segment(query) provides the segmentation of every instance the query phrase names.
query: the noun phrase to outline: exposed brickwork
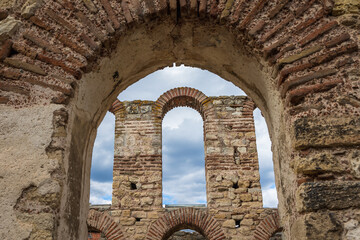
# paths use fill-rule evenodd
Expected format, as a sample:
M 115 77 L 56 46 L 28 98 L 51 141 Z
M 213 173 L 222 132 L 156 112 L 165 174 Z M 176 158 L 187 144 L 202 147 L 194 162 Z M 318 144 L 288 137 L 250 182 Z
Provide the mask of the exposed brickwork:
M 37 26 L 30 32 L 21 30 L 18 37 L 15 31 L 11 31 L 9 37 L 21 43 L 25 38 L 37 46 L 59 54 L 56 65 L 54 61 L 43 61 L 48 65 L 46 73 L 50 72 L 53 67 L 60 66 L 64 71 L 77 78 L 81 78 L 81 70 L 87 69 L 87 67 L 80 69 L 75 66 L 70 66 L 69 59 L 57 50 L 64 46 L 70 48 L 74 56 L 79 54 L 85 65 L 91 65 L 94 61 L 101 43 L 111 39 L 114 31 L 124 32 L 127 27 L 120 27 L 128 24 L 141 23 L 140 19 L 153 19 L 156 15 L 163 16 L 167 13 L 164 9 L 170 9 L 170 15 L 174 15 L 176 19 L 196 16 L 196 12 L 200 18 L 207 16 L 214 18 L 218 18 L 220 22 L 229 21 L 236 30 L 252 36 L 257 44 L 271 63 L 275 58 L 275 62 L 284 63 L 279 57 L 286 56 L 303 51 L 308 44 L 315 45 L 320 44 L 327 34 L 333 36 L 339 32 L 344 31 L 337 21 L 328 21 L 327 14 L 332 5 L 329 1 L 325 1 L 320 5 L 313 1 L 304 1 L 300 4 L 292 3 L 292 1 L 281 1 L 275 4 L 260 0 L 249 3 L 229 1 L 221 5 L 215 2 L 195 1 L 171 1 L 162 1 L 156 2 L 148 1 L 142 5 L 135 1 L 130 3 L 124 2 L 116 3 L 106 0 L 101 0 L 98 5 L 89 0 L 77 3 L 60 2 L 59 4 L 47 3 L 41 9 L 39 4 L 33 7 L 31 14 L 21 19 L 24 23 L 28 22 Z M 345 32 L 338 41 L 353 41 L 351 36 Z M 106 18 L 105 24 L 99 25 L 94 17 Z M 331 40 L 326 46 L 330 48 L 335 47 L 336 38 Z M 317 14 L 313 16 L 308 13 L 311 9 L 316 9 Z M 295 65 L 300 57 L 286 64 Z M 345 51 L 340 53 L 336 57 L 350 53 Z M 303 58 L 313 55 L 314 51 L 303 56 Z M 289 11 L 290 6 L 295 7 L 296 11 Z M 8 14 L 5 10 L 2 15 L 5 19 Z M 66 10 L 59 12 L 59 5 Z M 35 35 L 44 36 L 46 39 L 40 39 Z M 34 72 L 30 69 L 26 68 L 25 71 Z M 261 21 L 255 21 L 260 16 Z M 117 7 L 123 9 L 118 12 Z M 269 45 L 273 45 L 270 52 Z M 342 11 L 337 10 L 337 15 Z M 80 26 L 85 29 L 79 30 Z M 287 16 L 283 17 L 286 11 Z M 345 68 L 341 66 L 339 70 Z M 285 43 L 293 43 L 289 45 Z
M 117 99 L 112 105 L 110 110 L 115 116 L 115 146 L 113 176 L 113 193 L 111 214 L 124 230 L 126 238 L 133 239 L 144 239 L 147 232 L 146 239 L 165 239 L 180 229 L 189 228 L 196 230 L 202 234 L 208 239 L 230 239 L 236 235 L 250 238 L 257 224 L 266 214 L 262 208 L 262 201 L 253 116 L 254 104 L 250 98 L 242 96 L 220 97 L 208 97 L 198 90 L 191 88 L 174 88 L 161 95 L 156 102 L 144 101 L 121 102 Z M 170 110 L 181 105 L 193 108 L 201 114 L 204 120 L 205 162 L 208 207 L 201 211 L 189 208 L 183 208 L 167 213 L 162 207 L 162 171 L 161 140 L 161 122 L 164 115 Z
M 48 238 L 77 239 L 84 237 L 87 203 L 91 148 L 95 129 L 110 103 L 120 91 L 152 71 L 176 63 L 197 66 L 217 73 L 245 89 L 263 111 L 271 134 L 280 212 L 284 229 L 284 237 L 290 239 L 344 239 L 358 236 L 360 210 L 357 206 L 347 209 L 330 208 L 329 204 L 322 204 L 319 211 L 303 199 L 305 195 L 296 195 L 298 188 L 304 189 L 305 183 L 320 182 L 328 189 L 345 181 L 359 182 L 359 144 L 352 131 L 357 132 L 357 121 L 350 121 L 345 128 L 340 122 L 344 119 L 357 119 L 360 114 L 359 31 L 359 1 L 355 0 L 286 0 L 266 1 L 260 0 L 238 1 L 147 0 L 141 1 L 90 0 L 76 1 L 20 1 L 8 0 L 0 2 L 0 75 L 1 139 L 1 175 L 4 187 L 0 207 L 5 220 L 3 229 L 16 239 Z M 13 208 L 18 201 L 27 206 L 27 200 L 42 209 L 44 199 L 33 201 L 32 196 L 26 194 L 29 186 L 39 188 L 43 179 L 58 181 L 60 197 L 45 200 L 54 209 L 44 214 L 55 222 L 51 227 L 35 213 L 28 214 L 25 208 Z M 309 118 L 313 130 L 322 137 L 316 136 L 303 129 L 298 140 L 292 136 L 298 128 L 299 119 L 304 122 Z M 70 116 L 65 126 L 56 126 L 52 122 L 59 114 L 54 112 L 61 108 Z M 327 129 L 316 125 L 317 118 L 326 122 Z M 315 198 L 321 195 L 323 187 L 310 193 Z M 344 136 L 326 129 L 346 130 Z M 344 191 L 335 191 L 336 199 L 340 199 Z M 46 170 L 46 165 L 54 165 L 54 169 Z M 347 187 L 349 194 L 355 189 Z M 15 166 L 20 158 L 24 161 Z M 38 123 L 38 118 L 47 121 Z
M 111 217 L 106 213 L 99 212 L 95 210 L 90 210 L 88 215 L 87 222 L 88 226 L 92 227 L 99 230 L 100 231 L 105 234 L 106 238 L 109 240 L 120 240 L 125 239 L 122 232 L 117 223 L 115 223 Z
M 274 233 L 278 232 L 281 229 L 279 216 L 277 212 L 276 212 L 272 214 L 263 219 L 257 227 L 254 233 L 254 238 L 257 240 L 267 240 L 274 235 Z
M 221 240 L 226 238 L 223 232 L 219 223 L 211 216 L 201 211 L 191 208 L 184 208 L 177 210 L 166 213 L 160 218 L 152 224 L 146 237 L 146 239 L 151 240 L 159 240 L 166 239 L 169 237 L 180 228 L 190 228 L 198 231 L 204 235 L 206 239 L 213 240 Z

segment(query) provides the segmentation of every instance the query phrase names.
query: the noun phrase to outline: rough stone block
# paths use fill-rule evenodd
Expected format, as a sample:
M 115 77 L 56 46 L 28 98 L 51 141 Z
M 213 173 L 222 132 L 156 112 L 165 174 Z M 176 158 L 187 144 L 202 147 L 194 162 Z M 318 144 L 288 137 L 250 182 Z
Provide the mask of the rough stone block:
M 224 221 L 224 222 L 222 226 L 226 228 L 235 228 L 235 220 L 231 219 L 232 220 L 228 220 Z
M 303 157 L 299 157 L 294 160 L 295 170 L 297 173 L 301 173 L 309 175 L 315 174 L 319 174 L 327 172 L 340 172 L 344 171 L 340 165 L 335 157 L 329 154 L 320 153 L 309 157 L 310 156 Z
M 37 9 L 43 4 L 43 0 L 28 0 L 23 6 L 21 11 L 21 15 L 25 18 L 27 19 L 34 15 Z
M 336 210 L 345 209 L 353 207 L 358 208 L 360 207 L 360 181 L 344 181 L 342 182 L 310 182 L 304 183 L 298 188 L 296 196 L 297 205 L 300 212 L 307 211 L 314 211 L 322 209 L 327 209 Z
M 293 225 L 291 230 L 294 237 L 290 239 L 303 239 L 312 240 L 327 239 L 338 240 L 342 239 L 341 236 L 342 228 L 338 221 L 332 213 L 318 212 L 320 213 L 310 213 L 303 216 L 297 219 Z
M 296 149 L 302 149 L 312 147 L 321 147 L 344 146 L 349 146 L 360 145 L 360 117 L 348 117 L 344 116 L 344 117 L 309 118 L 302 118 L 295 121 L 294 126 L 294 144 Z
M 13 35 L 20 27 L 21 25 L 21 21 L 17 20 L 14 18 L 9 16 L 5 19 L 1 21 L 0 22 L 0 41 L 6 40 L 7 39 Z

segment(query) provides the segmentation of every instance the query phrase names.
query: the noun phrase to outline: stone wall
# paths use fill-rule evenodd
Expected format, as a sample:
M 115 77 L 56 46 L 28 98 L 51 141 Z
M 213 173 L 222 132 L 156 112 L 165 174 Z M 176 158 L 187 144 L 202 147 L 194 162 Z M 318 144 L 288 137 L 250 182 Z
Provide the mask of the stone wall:
M 236 239 L 235 236 L 244 239 L 251 239 L 258 224 L 263 217 L 262 200 L 256 145 L 253 111 L 255 106 L 252 100 L 244 96 L 208 97 L 194 88 L 176 88 L 164 93 L 156 102 L 146 101 L 119 102 L 115 101 L 110 110 L 115 116 L 115 130 L 112 207 L 110 212 L 112 217 L 121 227 L 127 239 L 145 239 L 148 235 L 151 224 L 163 216 L 167 210 L 162 208 L 162 162 L 161 149 L 162 117 L 171 109 L 178 106 L 187 106 L 198 110 L 204 120 L 205 167 L 207 192 L 207 208 L 202 210 L 215 219 L 219 224 L 227 239 Z M 189 226 L 193 228 L 205 231 L 198 226 Z M 165 236 L 173 232 L 165 232 Z M 186 227 L 179 224 L 179 228 Z
M 5 221 L 0 227 L 0 237 L 11 236 L 15 239 L 85 239 L 88 210 L 91 153 L 97 127 L 111 104 L 120 92 L 151 72 L 175 63 L 198 67 L 211 71 L 240 87 L 254 100 L 266 119 L 271 138 L 280 214 L 286 239 L 351 239 L 358 233 L 360 211 L 357 202 L 359 179 L 359 78 L 359 6 L 357 0 L 290 0 L 280 1 L 251 0 L 247 1 L 139 0 L 130 1 L 100 0 L 73 1 L 63 0 L 36 1 L 4 0 L 0 2 L 0 137 L 0 174 L 1 188 L 0 211 Z

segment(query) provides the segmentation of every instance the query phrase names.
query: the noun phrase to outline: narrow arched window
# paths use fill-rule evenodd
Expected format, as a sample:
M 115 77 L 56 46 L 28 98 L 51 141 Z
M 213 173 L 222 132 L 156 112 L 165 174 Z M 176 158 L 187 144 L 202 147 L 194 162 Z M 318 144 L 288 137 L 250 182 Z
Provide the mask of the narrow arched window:
M 167 206 L 171 206 L 171 204 L 192 204 L 206 204 L 205 158 L 204 154 L 203 127 L 203 120 L 200 114 L 196 111 L 190 108 L 185 107 L 181 107 L 172 110 L 167 113 L 163 119 L 162 126 L 162 162 L 163 176 L 162 180 L 163 192 L 163 203 Z

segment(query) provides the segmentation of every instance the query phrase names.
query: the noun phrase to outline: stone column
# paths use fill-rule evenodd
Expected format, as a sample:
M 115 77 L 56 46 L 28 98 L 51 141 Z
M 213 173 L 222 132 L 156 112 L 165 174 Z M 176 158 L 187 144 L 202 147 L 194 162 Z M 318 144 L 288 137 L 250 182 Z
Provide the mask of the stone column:
M 227 230 L 229 235 L 238 235 L 240 231 L 242 236 L 251 236 L 257 220 L 257 213 L 255 209 L 262 208 L 262 199 L 260 183 L 258 159 L 257 155 L 254 122 L 253 116 L 254 104 L 248 97 L 238 96 L 232 97 L 210 97 L 210 101 L 206 107 L 204 128 L 205 140 L 206 176 L 207 186 L 207 198 L 209 211 L 219 220 L 223 221 L 223 225 Z
M 153 113 L 153 102 L 147 101 L 122 102 L 121 105 L 114 113 L 116 118 L 115 131 L 114 165 L 113 174 L 113 185 L 112 208 L 117 209 L 112 212 L 112 215 L 119 220 L 122 226 L 127 226 L 125 234 L 129 236 L 135 233 L 140 237 L 147 232 L 148 218 L 152 218 L 151 214 L 156 214 L 155 212 L 162 208 L 162 185 L 161 140 L 161 119 L 158 119 Z

